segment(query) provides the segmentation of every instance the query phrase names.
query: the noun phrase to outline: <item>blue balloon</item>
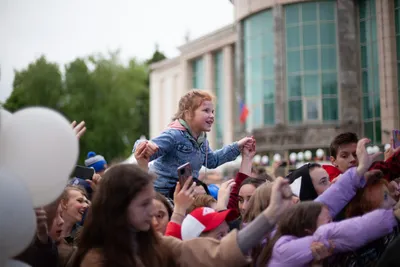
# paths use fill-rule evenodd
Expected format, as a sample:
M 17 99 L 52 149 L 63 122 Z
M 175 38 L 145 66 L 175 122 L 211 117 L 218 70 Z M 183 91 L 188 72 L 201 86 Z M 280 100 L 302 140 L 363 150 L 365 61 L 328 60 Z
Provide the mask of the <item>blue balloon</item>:
M 218 186 L 214 184 L 210 184 L 209 186 L 208 184 L 208 189 L 210 193 L 210 195 L 216 199 L 217 201 L 218 197 L 219 188 Z

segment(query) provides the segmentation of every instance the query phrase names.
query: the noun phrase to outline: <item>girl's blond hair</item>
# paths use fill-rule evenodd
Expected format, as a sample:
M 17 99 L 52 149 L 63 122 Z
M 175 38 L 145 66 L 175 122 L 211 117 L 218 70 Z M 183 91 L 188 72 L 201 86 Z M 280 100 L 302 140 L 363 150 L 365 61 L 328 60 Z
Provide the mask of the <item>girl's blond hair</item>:
M 192 115 L 197 108 L 201 106 L 201 104 L 205 101 L 214 101 L 214 95 L 210 92 L 206 90 L 192 89 L 180 98 L 179 104 L 178 106 L 178 110 L 175 115 L 174 114 L 173 120 L 181 119 L 185 119 L 185 113 L 189 112 Z
M 265 182 L 256 189 L 254 193 L 251 197 L 248 204 L 249 208 L 248 209 L 245 213 L 243 217 L 243 222 L 245 223 L 249 223 L 252 221 L 259 215 L 269 206 L 273 183 L 269 182 Z

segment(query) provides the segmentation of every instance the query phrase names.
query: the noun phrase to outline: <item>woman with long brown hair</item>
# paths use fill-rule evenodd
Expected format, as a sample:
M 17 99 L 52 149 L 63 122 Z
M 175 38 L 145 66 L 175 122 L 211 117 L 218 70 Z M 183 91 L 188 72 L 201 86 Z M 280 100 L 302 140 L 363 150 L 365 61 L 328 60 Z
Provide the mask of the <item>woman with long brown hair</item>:
M 219 265 L 232 266 L 244 266 L 249 263 L 246 254 L 251 248 L 261 242 L 263 236 L 270 232 L 281 213 L 281 208 L 287 206 L 291 199 L 283 198 L 284 190 L 288 190 L 288 182 L 281 178 L 276 181 L 272 190 L 270 206 L 248 226 L 239 232 L 234 230 L 220 241 L 206 238 L 199 238 L 186 241 L 182 241 L 172 237 L 163 237 L 155 232 L 151 224 L 154 211 L 153 204 L 154 193 L 152 177 L 137 166 L 129 164 L 122 164 L 110 168 L 105 174 L 96 192 L 84 226 L 74 264 L 77 267 L 121 267 L 144 266 L 152 267 L 165 266 L 215 266 Z M 189 180 L 178 193 L 193 196 L 193 187 L 189 187 Z M 184 216 L 184 214 L 177 214 L 171 216 Z

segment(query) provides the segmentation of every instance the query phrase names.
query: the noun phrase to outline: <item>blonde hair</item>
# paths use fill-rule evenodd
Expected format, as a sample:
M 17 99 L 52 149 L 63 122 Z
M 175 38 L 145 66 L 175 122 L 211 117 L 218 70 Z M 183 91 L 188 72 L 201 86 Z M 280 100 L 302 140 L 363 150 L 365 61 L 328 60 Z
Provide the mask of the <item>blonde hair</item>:
M 196 109 L 201 106 L 201 104 L 205 101 L 214 101 L 215 97 L 214 96 L 211 92 L 205 90 L 193 89 L 192 89 L 180 98 L 178 107 L 178 111 L 176 113 L 173 118 L 173 120 L 181 119 L 185 119 L 185 113 L 190 112 L 188 113 L 193 114 Z
M 256 189 L 254 193 L 251 197 L 248 204 L 249 208 L 248 209 L 245 213 L 243 217 L 243 221 L 244 223 L 248 223 L 252 221 L 268 207 L 270 203 L 270 199 L 272 190 L 272 184 L 274 184 L 270 182 L 266 182 L 260 186 Z
M 187 210 L 187 214 L 191 213 L 194 210 L 201 207 L 211 207 L 213 203 L 217 203 L 217 202 L 212 196 L 208 195 L 197 195 L 194 200 L 194 201 L 189 207 Z

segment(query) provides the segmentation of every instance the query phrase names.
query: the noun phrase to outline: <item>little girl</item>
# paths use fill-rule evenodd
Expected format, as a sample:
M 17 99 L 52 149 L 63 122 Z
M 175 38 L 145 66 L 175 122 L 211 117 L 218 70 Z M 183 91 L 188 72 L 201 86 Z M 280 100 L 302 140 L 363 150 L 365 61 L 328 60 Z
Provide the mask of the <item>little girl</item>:
M 202 166 L 213 169 L 227 162 L 235 160 L 244 146 L 252 147 L 254 140 L 252 137 L 246 137 L 230 145 L 225 146 L 221 149 L 216 151 L 212 151 L 206 137 L 206 132 L 209 132 L 214 122 L 214 107 L 212 95 L 203 90 L 191 90 L 182 97 L 179 102 L 179 107 L 172 123 L 157 137 L 150 141 L 142 140 L 136 141 L 133 151 L 137 160 L 142 160 L 143 157 L 154 162 L 150 167 L 150 171 L 156 174 L 157 178 L 154 184 L 156 190 L 162 194 L 168 196 L 175 186 L 178 180 L 177 168 L 185 163 L 190 162 L 193 173 L 193 178 L 197 179 Z M 140 156 L 138 151 L 141 151 Z

